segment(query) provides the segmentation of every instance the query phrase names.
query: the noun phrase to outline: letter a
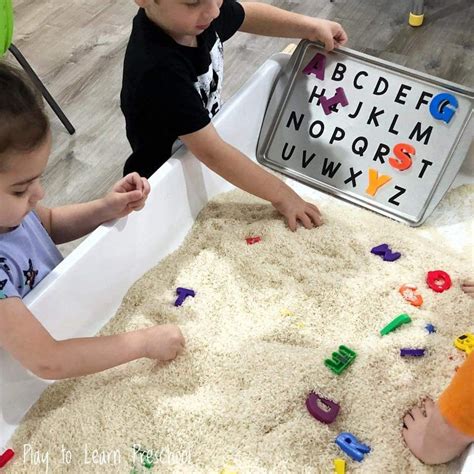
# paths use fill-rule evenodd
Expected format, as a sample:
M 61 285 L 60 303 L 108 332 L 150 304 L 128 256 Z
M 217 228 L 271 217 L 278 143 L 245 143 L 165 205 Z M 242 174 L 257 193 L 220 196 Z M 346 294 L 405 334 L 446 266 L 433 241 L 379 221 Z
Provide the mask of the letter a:
M 325 65 L 326 61 L 326 56 L 320 53 L 317 53 L 307 66 L 303 69 L 303 73 L 308 75 L 313 74 L 320 80 L 324 80 Z
M 385 175 L 381 175 L 380 178 L 376 169 L 369 168 L 369 184 L 365 192 L 373 197 L 377 193 L 378 189 L 384 185 L 391 180 L 391 176 Z

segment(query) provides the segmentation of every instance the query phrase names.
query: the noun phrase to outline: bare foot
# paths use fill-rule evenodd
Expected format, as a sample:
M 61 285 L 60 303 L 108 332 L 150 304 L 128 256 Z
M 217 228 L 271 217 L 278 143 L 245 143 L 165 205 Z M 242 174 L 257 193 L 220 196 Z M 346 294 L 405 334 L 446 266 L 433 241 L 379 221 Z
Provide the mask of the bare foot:
M 474 297 L 474 281 L 472 280 L 464 280 L 462 283 L 462 290 L 469 296 Z
M 402 434 L 408 447 L 415 456 L 423 462 L 427 464 L 439 464 L 447 462 L 460 455 L 463 451 L 474 439 L 463 434 L 448 424 L 442 416 L 437 405 L 430 399 L 426 399 L 421 408 L 417 406 L 411 409 L 404 417 L 404 426 Z

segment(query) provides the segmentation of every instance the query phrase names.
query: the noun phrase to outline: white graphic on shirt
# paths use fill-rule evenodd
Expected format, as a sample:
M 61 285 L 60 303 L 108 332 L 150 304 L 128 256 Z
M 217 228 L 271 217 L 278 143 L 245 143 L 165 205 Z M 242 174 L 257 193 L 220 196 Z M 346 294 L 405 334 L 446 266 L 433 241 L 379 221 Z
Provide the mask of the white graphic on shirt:
M 207 72 L 197 77 L 197 81 L 193 84 L 203 100 L 204 107 L 208 110 L 211 119 L 219 110 L 221 105 L 221 93 L 223 78 L 224 61 L 223 56 L 223 45 L 216 32 L 216 41 L 210 52 L 211 63 Z

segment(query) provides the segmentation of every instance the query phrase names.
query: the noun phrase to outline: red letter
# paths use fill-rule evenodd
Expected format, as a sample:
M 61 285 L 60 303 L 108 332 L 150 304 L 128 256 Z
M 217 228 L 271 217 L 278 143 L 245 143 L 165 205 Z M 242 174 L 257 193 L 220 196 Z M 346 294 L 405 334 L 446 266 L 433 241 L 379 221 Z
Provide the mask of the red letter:
M 401 171 L 405 170 L 411 167 L 412 163 L 412 159 L 411 156 L 416 154 L 416 150 L 412 145 L 408 144 L 399 143 L 394 146 L 393 152 L 397 158 L 390 157 L 388 161 L 392 167 Z

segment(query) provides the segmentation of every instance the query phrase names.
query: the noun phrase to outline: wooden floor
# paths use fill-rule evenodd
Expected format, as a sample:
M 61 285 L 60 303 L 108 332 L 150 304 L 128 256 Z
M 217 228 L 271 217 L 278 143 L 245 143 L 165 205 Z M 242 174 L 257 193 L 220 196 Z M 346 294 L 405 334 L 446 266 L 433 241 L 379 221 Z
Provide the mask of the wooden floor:
M 55 116 L 50 114 L 53 126 L 54 144 L 53 151 L 44 179 L 47 196 L 44 201 L 48 206 L 88 200 L 101 196 L 121 175 L 123 164 L 129 153 L 119 101 L 123 57 L 133 17 L 137 9 L 133 0 L 71 0 L 67 2 L 48 0 L 14 0 L 15 16 L 15 42 L 55 97 L 77 129 L 76 136 L 70 137 Z M 470 0 L 425 0 L 425 25 L 419 28 L 412 28 L 406 23 L 412 0 L 273 0 L 265 2 L 296 12 L 331 19 L 342 23 L 349 36 L 347 47 L 468 86 L 474 87 L 474 61 L 473 46 L 474 2 Z M 239 33 L 225 44 L 225 70 L 224 100 L 230 97 L 269 56 L 284 49 L 290 40 L 259 37 Z M 76 243 L 61 248 L 66 255 Z

